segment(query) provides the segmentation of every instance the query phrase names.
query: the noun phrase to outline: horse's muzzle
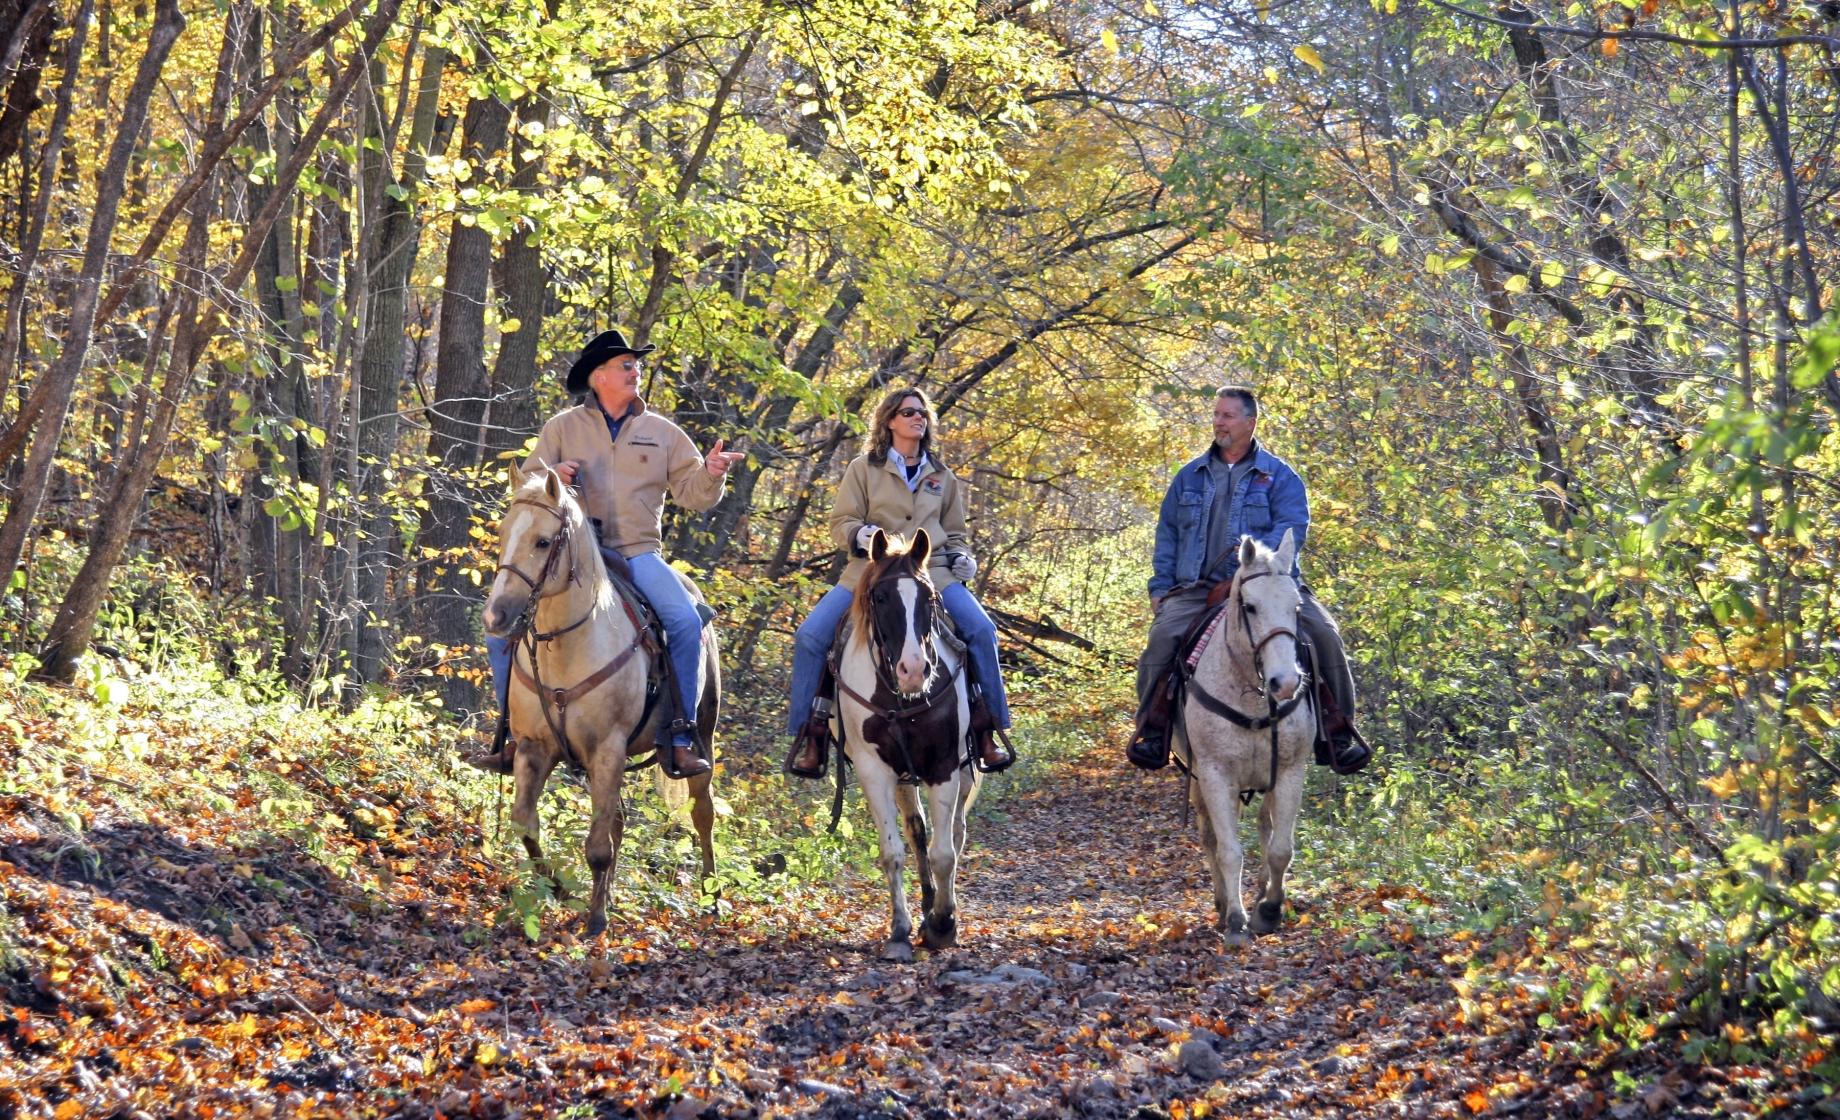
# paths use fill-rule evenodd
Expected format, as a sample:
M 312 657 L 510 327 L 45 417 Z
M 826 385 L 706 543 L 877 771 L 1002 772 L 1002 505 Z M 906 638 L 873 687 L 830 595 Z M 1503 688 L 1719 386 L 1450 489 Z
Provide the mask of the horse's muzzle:
M 1286 703 L 1297 693 L 1300 682 L 1300 674 L 1292 673 L 1271 676 L 1267 682 L 1267 687 L 1275 703 Z
M 482 623 L 486 634 L 495 637 L 504 637 L 508 635 L 514 623 L 524 609 L 524 602 L 513 603 L 507 602 L 508 596 L 494 596 L 488 599 L 483 612 Z

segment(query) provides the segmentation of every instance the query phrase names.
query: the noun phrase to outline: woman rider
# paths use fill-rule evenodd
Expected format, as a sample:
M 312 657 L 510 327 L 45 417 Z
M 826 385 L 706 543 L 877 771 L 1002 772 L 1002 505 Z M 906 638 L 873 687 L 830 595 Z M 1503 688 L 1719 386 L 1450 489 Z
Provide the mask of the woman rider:
M 814 702 L 836 632 L 853 599 L 853 590 L 867 565 L 869 545 L 877 529 L 908 539 L 923 528 L 934 543 L 928 573 L 957 632 L 966 641 L 974 684 L 982 688 L 982 697 L 973 701 L 972 726 L 979 734 L 980 767 L 993 773 L 1009 766 L 1014 758 L 994 733 L 1011 725 L 999 669 L 995 626 L 966 586 L 978 567 L 967 547 L 965 493 L 957 477 L 935 457 L 931 437 L 938 421 L 922 391 L 909 387 L 888 393 L 873 413 L 865 451 L 849 464 L 839 486 L 830 523 L 832 538 L 851 558 L 838 583 L 822 597 L 796 633 L 789 728 L 795 742 L 786 769 L 797 777 L 822 778 L 830 739 L 828 710 L 814 710 Z

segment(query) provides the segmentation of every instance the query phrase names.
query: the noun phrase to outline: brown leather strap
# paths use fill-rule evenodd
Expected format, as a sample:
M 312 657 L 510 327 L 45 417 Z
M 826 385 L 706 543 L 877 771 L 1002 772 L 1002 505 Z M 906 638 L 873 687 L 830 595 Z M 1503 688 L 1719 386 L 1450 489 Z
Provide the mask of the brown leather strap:
M 513 671 L 517 679 L 538 694 L 540 699 L 546 704 L 553 703 L 560 709 L 566 710 L 567 706 L 579 700 L 608 679 L 622 667 L 640 647 L 640 641 L 636 639 L 625 650 L 597 671 L 568 689 L 553 688 L 545 689 L 526 671 L 520 660 L 513 658 Z

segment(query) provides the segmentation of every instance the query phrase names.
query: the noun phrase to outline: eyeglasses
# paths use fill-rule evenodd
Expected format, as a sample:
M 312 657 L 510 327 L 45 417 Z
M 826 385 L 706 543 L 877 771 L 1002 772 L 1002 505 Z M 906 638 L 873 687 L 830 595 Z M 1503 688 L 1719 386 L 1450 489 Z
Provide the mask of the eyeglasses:
M 901 407 L 896 411 L 895 415 L 900 418 L 925 417 L 927 412 L 924 409 L 912 407 Z

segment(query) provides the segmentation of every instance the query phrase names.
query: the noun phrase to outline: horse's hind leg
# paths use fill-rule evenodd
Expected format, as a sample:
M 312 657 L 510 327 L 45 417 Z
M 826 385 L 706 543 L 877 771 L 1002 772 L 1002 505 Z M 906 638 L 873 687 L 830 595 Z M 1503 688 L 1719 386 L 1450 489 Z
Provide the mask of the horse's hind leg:
M 1304 781 L 1303 767 L 1297 766 L 1280 773 L 1275 789 L 1267 793 L 1259 815 L 1259 825 L 1263 858 L 1260 876 L 1259 893 L 1253 921 L 1253 931 L 1263 935 L 1275 931 L 1281 922 L 1285 895 L 1284 880 L 1294 853 L 1295 826 L 1300 810 Z
M 714 874 L 715 864 L 712 833 L 715 814 L 711 785 L 713 774 L 709 773 L 689 779 L 689 788 L 692 801 L 690 815 L 694 830 L 698 839 L 701 858 L 701 877 L 705 882 Z
M 966 800 L 960 793 L 961 787 L 970 783 L 969 772 L 961 769 L 954 780 L 928 789 L 933 818 L 941 824 L 926 851 L 925 865 L 935 888 L 926 906 L 922 935 L 924 944 L 930 949 L 944 949 L 956 945 L 958 930 L 955 879 L 963 832 L 962 811 Z
M 896 779 L 890 770 L 878 761 L 861 760 L 857 767 L 859 781 L 877 827 L 880 856 L 878 862 L 885 875 L 891 901 L 892 920 L 890 934 L 882 953 L 883 960 L 910 962 L 914 959 L 911 945 L 912 919 L 905 897 L 902 878 L 906 851 L 902 834 L 902 820 L 897 806 Z
M 557 896 L 564 895 L 564 889 L 554 869 L 543 853 L 539 839 L 540 821 L 537 806 L 548 776 L 558 760 L 555 752 L 547 743 L 534 740 L 520 739 L 514 757 L 514 773 L 515 791 L 511 816 L 519 832 L 525 850 L 540 874 L 550 880 Z
M 585 847 L 586 860 L 592 875 L 592 888 L 587 911 L 587 934 L 596 937 L 606 929 L 606 913 L 612 875 L 624 830 L 624 808 L 621 798 L 621 787 L 625 762 L 625 728 L 618 728 L 618 736 L 610 736 L 598 744 L 590 763 L 589 782 L 592 814 Z

